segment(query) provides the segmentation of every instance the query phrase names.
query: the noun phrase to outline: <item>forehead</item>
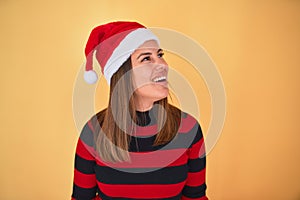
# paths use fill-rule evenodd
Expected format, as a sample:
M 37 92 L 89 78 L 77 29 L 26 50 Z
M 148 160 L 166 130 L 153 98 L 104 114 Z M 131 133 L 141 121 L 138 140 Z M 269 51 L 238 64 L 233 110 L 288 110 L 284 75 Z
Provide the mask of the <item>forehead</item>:
M 159 49 L 159 47 L 158 43 L 154 40 L 151 40 L 147 41 L 137 48 L 135 52 L 140 52 L 146 50 L 155 50 L 155 51 Z

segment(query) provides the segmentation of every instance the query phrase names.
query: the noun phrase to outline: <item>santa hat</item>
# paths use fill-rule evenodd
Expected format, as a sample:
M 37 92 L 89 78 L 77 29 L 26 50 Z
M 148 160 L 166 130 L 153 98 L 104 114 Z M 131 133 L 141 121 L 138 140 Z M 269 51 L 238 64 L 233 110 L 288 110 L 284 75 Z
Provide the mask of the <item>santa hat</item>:
M 159 43 L 158 38 L 148 29 L 142 25 L 136 22 L 129 22 L 120 21 L 116 22 L 113 22 L 99 26 L 93 29 L 91 33 L 87 42 L 85 50 L 86 60 L 86 68 L 84 74 L 84 78 L 86 82 L 92 84 L 96 82 L 98 78 L 97 73 L 93 69 L 93 56 L 95 52 L 96 58 L 101 67 L 101 70 L 109 84 L 112 76 L 131 55 L 135 50 L 145 42 L 150 40 L 154 40 Z

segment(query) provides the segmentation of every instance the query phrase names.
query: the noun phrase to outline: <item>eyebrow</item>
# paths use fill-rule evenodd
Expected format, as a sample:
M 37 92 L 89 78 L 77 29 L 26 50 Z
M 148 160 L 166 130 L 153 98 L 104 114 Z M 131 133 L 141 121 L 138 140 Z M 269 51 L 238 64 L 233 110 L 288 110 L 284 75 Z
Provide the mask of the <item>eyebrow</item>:
M 147 55 L 151 55 L 153 53 L 149 52 L 144 52 L 146 53 L 142 53 L 136 58 L 138 59 L 142 56 Z M 158 49 L 157 52 L 158 54 L 160 51 L 164 51 L 162 49 Z

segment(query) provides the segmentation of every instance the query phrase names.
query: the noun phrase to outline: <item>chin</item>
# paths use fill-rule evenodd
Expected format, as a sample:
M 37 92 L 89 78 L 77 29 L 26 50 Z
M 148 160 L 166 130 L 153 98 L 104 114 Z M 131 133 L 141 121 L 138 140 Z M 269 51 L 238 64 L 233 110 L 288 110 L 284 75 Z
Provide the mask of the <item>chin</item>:
M 165 98 L 168 97 L 169 93 L 168 89 L 167 91 L 162 93 L 158 95 L 157 94 L 157 99 L 160 100 Z
M 137 97 L 138 96 L 148 99 L 152 99 L 152 101 L 158 101 L 167 97 L 168 97 L 169 93 L 169 89 L 167 87 L 161 88 L 145 87 L 143 87 L 136 90 Z

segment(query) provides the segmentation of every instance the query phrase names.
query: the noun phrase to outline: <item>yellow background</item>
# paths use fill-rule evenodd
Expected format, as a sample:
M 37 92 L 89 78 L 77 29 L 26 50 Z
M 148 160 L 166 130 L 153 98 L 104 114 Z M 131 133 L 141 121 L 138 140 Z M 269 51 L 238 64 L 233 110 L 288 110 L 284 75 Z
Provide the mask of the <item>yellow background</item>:
M 299 79 L 300 71 L 300 1 L 296 0 L 276 1 L 174 1 L 123 1 L 119 0 L 93 1 L 74 1 L 0 0 L 0 56 L 1 60 L 0 85 L 1 96 L 0 103 L 1 138 L 0 143 L 0 200 L 28 199 L 61 200 L 70 198 L 72 185 L 74 152 L 78 134 L 73 118 L 72 109 L 72 94 L 74 81 L 80 67 L 84 60 L 84 47 L 91 29 L 95 26 L 113 20 L 136 20 L 150 27 L 163 27 L 179 31 L 193 38 L 206 49 L 218 67 L 223 79 L 227 96 L 227 115 L 221 138 L 207 158 L 207 193 L 211 200 L 250 200 L 254 199 L 291 200 L 300 199 L 300 135 L 299 117 L 300 83 Z M 209 125 L 210 111 L 208 94 L 204 94 L 202 107 L 201 122 L 205 131 Z

